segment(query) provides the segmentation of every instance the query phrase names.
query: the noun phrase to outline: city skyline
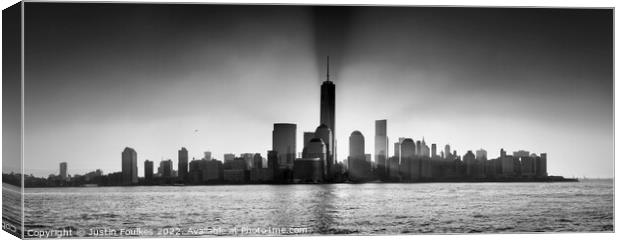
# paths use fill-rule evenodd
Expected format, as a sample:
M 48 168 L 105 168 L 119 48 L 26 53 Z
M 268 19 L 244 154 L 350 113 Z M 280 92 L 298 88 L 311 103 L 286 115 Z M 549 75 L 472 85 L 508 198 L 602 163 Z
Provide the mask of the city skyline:
M 105 172 L 119 171 L 118 151 L 128 145 L 137 150 L 139 164 L 145 160 L 176 159 L 178 148 L 187 147 L 190 159 L 210 150 L 220 161 L 225 153 L 260 153 L 266 156 L 271 144 L 272 123 L 296 123 L 296 153 L 302 152 L 303 132 L 316 130 L 319 113 L 319 87 L 325 76 L 323 58 L 329 54 L 335 66 L 330 78 L 336 85 L 337 162 L 341 162 L 348 154 L 348 137 L 356 129 L 364 134 L 367 153 L 374 155 L 374 120 L 388 119 L 389 150 L 397 138 L 404 137 L 438 144 L 440 150 L 447 143 L 461 155 L 482 148 L 494 159 L 502 148 L 511 151 L 525 150 L 549 153 L 549 175 L 613 177 L 611 89 L 611 28 L 606 29 L 608 15 L 592 10 L 577 16 L 569 10 L 523 9 L 504 9 L 491 13 L 483 9 L 419 8 L 394 9 L 375 7 L 354 7 L 328 12 L 337 24 L 325 32 L 346 33 L 346 37 L 321 40 L 321 31 L 316 31 L 316 11 L 310 7 L 248 6 L 233 8 L 226 6 L 200 6 L 181 17 L 175 9 L 163 11 L 155 6 L 109 6 L 118 20 L 101 24 L 99 18 L 111 18 L 102 11 L 78 5 L 63 10 L 62 4 L 56 4 L 39 13 L 35 4 L 31 10 L 37 13 L 24 17 L 31 25 L 26 42 L 30 47 L 26 54 L 28 72 L 26 94 L 25 168 L 40 177 L 57 168 L 59 162 L 69 162 L 68 174 L 92 171 L 93 161 Z M 317 43 L 328 42 L 343 49 L 326 51 L 319 57 Z M 219 9 L 234 13 L 228 21 L 221 15 L 202 17 L 202 11 L 215 12 Z M 60 33 L 45 41 L 40 41 L 43 26 Z M 75 11 L 88 14 L 69 17 L 55 15 Z M 129 23 L 121 28 L 110 26 L 116 21 Z M 183 33 L 183 39 L 166 36 L 175 32 Z M 574 35 L 568 24 L 586 34 Z M 70 34 L 77 36 L 89 44 L 79 44 Z M 538 23 L 535 29 L 524 28 L 532 22 Z M 495 23 L 485 21 L 501 16 Z M 143 173 L 142 165 L 138 164 L 139 176 Z M 130 19 L 131 14 L 145 18 Z M 484 21 L 488 28 L 478 28 Z M 585 163 L 582 156 L 592 156 Z M 513 18 L 527 19 L 517 23 Z M 78 153 L 67 153 L 69 147 Z M 262 21 L 251 22 L 252 16 Z M 470 20 L 458 22 L 463 16 Z M 90 28 L 96 20 L 97 28 Z

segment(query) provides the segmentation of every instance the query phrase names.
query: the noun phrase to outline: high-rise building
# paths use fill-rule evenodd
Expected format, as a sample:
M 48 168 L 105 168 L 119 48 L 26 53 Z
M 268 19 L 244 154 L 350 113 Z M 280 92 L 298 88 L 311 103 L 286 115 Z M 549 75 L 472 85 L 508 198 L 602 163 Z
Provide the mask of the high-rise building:
M 243 153 L 239 156 L 242 158 L 243 158 L 246 164 L 247 169 L 245 170 L 251 170 L 249 169 L 253 168 L 254 155 L 256 155 L 253 153 Z
M 165 178 L 168 178 L 173 177 L 173 163 L 171 159 L 167 159 L 169 160 L 164 160 L 160 161 L 161 176 Z
M 154 168 L 153 161 L 147 160 L 145 160 L 144 163 L 144 172 L 145 180 L 149 181 L 152 180 L 154 171 L 153 173 Z
M 314 132 L 305 132 L 303 133 L 303 137 L 304 143 L 303 148 L 306 148 L 311 139 L 314 138 L 315 134 Z M 302 150 L 303 152 L 303 149 Z
M 272 150 L 276 151 L 278 155 L 278 161 L 279 169 L 287 169 L 292 170 L 293 168 L 294 161 L 296 157 L 296 124 L 286 123 L 275 123 L 274 128 L 272 134 Z
M 178 152 L 178 175 L 179 179 L 184 180 L 187 178 L 188 172 L 188 152 L 186 148 L 182 147 Z
M 415 168 L 416 172 L 418 168 L 414 166 L 415 148 L 415 144 L 413 140 L 409 138 L 405 138 L 400 144 L 400 156 L 401 160 L 400 169 L 400 176 L 405 180 L 413 180 L 413 173 L 412 173 Z M 414 175 L 419 177 L 419 174 Z
M 437 156 L 437 146 L 434 142 L 432 145 L 431 143 L 431 158 L 436 158 Z
M 476 158 L 477 160 L 486 161 L 487 159 L 487 151 L 483 149 L 480 149 L 476 151 Z
M 314 138 L 309 142 L 308 147 L 306 147 L 302 155 L 302 158 L 316 158 L 320 159 L 321 165 L 321 169 L 323 172 L 323 176 L 327 176 L 328 174 L 326 167 L 327 165 L 327 150 L 326 145 L 322 139 L 317 137 L 318 138 Z
M 355 131 L 350 135 L 349 142 L 350 143 L 349 150 L 349 156 L 348 160 L 349 172 L 349 177 L 353 180 L 363 180 L 370 176 L 370 165 L 366 162 L 365 149 L 365 144 L 364 137 L 361 132 Z
M 122 153 L 122 175 L 121 173 L 122 179 L 122 184 L 129 185 L 138 183 L 137 171 L 137 153 L 133 148 L 126 147 Z
M 61 162 L 60 165 L 60 170 L 59 175 L 62 181 L 63 180 L 67 180 L 67 163 L 65 162 Z
M 547 169 L 547 153 L 541 153 L 539 158 L 536 164 L 536 176 L 539 177 L 546 177 L 548 176 Z
M 377 168 L 377 172 L 380 179 L 387 179 L 387 166 L 388 152 L 389 144 L 387 134 L 387 120 L 375 120 L 375 160 Z
M 322 83 L 321 88 L 321 99 L 320 120 L 320 124 L 325 124 L 331 131 L 335 139 L 336 134 L 335 127 L 335 85 L 329 78 L 329 56 L 327 59 L 327 73 L 326 80 Z
M 204 157 L 203 159 L 208 161 L 212 160 L 212 153 L 209 151 L 205 151 L 204 153 Z
M 357 131 L 355 131 L 350 135 L 349 142 L 350 140 L 349 157 L 351 157 L 365 159 L 365 144 L 364 137 L 361 132 Z
M 314 136 L 322 140 L 323 144 L 325 144 L 326 152 L 326 157 L 324 167 L 323 165 L 324 171 L 328 174 L 324 177 L 327 179 L 331 179 L 335 173 L 333 168 L 334 164 L 334 156 L 335 152 L 333 135 L 331 130 L 326 124 L 321 124 L 315 131 Z
M 233 161 L 236 157 L 235 154 L 229 153 L 223 155 L 224 157 L 224 163 L 227 162 Z
M 449 160 L 453 160 L 451 155 L 450 146 L 449 144 L 446 144 L 444 149 L 445 159 Z
M 263 159 L 260 153 L 255 153 L 253 157 L 253 161 L 252 168 L 263 168 Z

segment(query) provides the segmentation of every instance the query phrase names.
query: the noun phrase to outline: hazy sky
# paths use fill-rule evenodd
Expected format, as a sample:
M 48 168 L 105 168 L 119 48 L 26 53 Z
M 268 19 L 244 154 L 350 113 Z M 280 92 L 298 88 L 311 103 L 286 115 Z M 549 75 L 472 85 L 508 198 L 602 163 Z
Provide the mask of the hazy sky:
M 502 147 L 510 152 L 522 149 L 548 153 L 548 172 L 553 175 L 604 177 L 613 177 L 613 140 L 612 117 L 613 91 L 612 10 L 355 7 L 351 8 L 315 8 L 304 6 L 264 6 L 105 4 L 60 4 L 26 3 L 25 68 L 25 172 L 43 176 L 58 172 L 58 162 L 67 161 L 70 174 L 80 174 L 100 168 L 107 173 L 121 170 L 121 151 L 127 145 L 138 151 L 139 175 L 143 176 L 143 161 L 172 158 L 176 167 L 178 149 L 185 146 L 193 158 L 208 150 L 219 160 L 224 153 L 260 152 L 264 157 L 270 148 L 273 122 L 297 123 L 297 151 L 302 151 L 302 131 L 313 131 L 318 126 L 320 86 L 325 74 L 324 57 L 329 54 L 333 63 L 331 77 L 336 85 L 336 120 L 339 161 L 347 157 L 349 133 L 358 129 L 365 135 L 367 153 L 374 152 L 374 120 L 387 119 L 390 145 L 400 137 L 425 138 L 428 144 L 437 143 L 440 150 L 447 143 L 461 155 L 467 150 L 486 149 L 493 159 Z

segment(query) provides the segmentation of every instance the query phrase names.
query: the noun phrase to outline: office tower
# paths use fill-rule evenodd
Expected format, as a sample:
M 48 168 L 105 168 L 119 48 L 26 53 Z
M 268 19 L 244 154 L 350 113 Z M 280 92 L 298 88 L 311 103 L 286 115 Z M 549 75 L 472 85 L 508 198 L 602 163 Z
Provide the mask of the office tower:
M 354 131 L 350 136 L 349 141 L 350 145 L 349 150 L 349 156 L 348 160 L 349 170 L 349 177 L 353 180 L 363 180 L 369 177 L 370 173 L 370 165 L 366 161 L 364 136 L 358 131 Z
M 278 168 L 277 163 L 278 165 L 277 152 L 272 150 L 267 152 L 267 161 L 268 168 L 275 170 L 279 169 Z
M 298 183 L 309 182 L 317 183 L 318 182 L 322 182 L 324 179 L 323 159 L 322 161 L 320 158 L 309 158 L 304 157 L 302 158 L 295 159 L 293 181 Z
M 539 158 L 536 164 L 536 176 L 539 177 L 546 177 L 548 176 L 547 169 L 547 153 L 541 153 Z
M 205 151 L 204 154 L 204 160 L 210 161 L 211 159 L 212 161 L 212 153 L 209 151 Z
M 326 145 L 322 139 L 317 137 L 310 140 L 308 146 L 304 151 L 302 155 L 302 158 L 319 158 L 321 162 L 321 168 L 323 172 L 323 176 L 327 176 L 328 172 L 326 166 L 328 165 L 327 160 L 327 150 Z
M 253 157 L 253 164 L 252 168 L 263 168 L 263 159 L 260 153 L 255 153 Z
M 450 149 L 450 145 L 446 144 L 444 149 L 445 159 L 449 160 L 453 160 L 450 153 L 451 153 Z
M 161 176 L 165 178 L 168 178 L 173 177 L 173 163 L 171 159 L 167 159 L 169 160 L 164 160 L 160 161 Z
M 413 140 L 409 138 L 405 138 L 400 145 L 400 155 L 401 159 L 400 172 L 400 176 L 405 180 L 412 180 L 414 175 L 413 175 L 413 171 L 419 169 L 416 167 L 414 167 L 415 149 L 415 144 Z M 417 173 L 415 176 L 420 176 Z
M 364 137 L 361 132 L 357 131 L 355 131 L 350 135 L 349 142 L 350 140 L 349 157 L 351 157 L 365 159 L 365 144 Z
M 275 123 L 273 128 L 272 137 L 272 149 L 278 153 L 278 161 L 279 169 L 287 169 L 292 170 L 296 154 L 296 124 L 284 123 Z
M 329 80 L 329 58 L 328 56 L 327 61 L 327 73 L 326 80 L 322 83 L 321 88 L 321 101 L 320 106 L 321 104 L 320 115 L 320 124 L 324 124 L 332 131 L 332 135 L 336 138 L 335 125 L 335 84 Z
M 67 180 L 67 163 L 65 162 L 61 162 L 60 164 L 60 168 L 59 175 L 61 180 Z
M 387 167 L 388 151 L 389 145 L 387 134 L 387 120 L 375 120 L 375 160 L 377 167 L 377 174 L 380 179 L 387 179 Z
M 122 175 L 121 173 L 122 179 L 122 184 L 127 185 L 134 184 L 138 183 L 137 170 L 137 153 L 133 148 L 126 147 L 122 153 Z
M 314 132 L 305 132 L 303 133 L 303 137 L 304 143 L 303 148 L 306 148 L 311 139 L 314 138 L 315 134 Z
M 229 153 L 228 154 L 224 154 L 224 162 L 226 162 L 233 161 L 235 158 L 236 157 L 235 154 Z
M 529 151 L 520 150 L 518 151 L 513 152 L 513 157 L 517 158 L 526 157 L 530 156 L 530 155 Z
M 188 152 L 186 148 L 182 147 L 178 152 L 178 175 L 179 179 L 184 180 L 187 178 L 188 170 Z
M 326 151 L 326 158 L 325 160 L 324 171 L 328 174 L 324 177 L 330 181 L 335 173 L 333 166 L 335 158 L 335 149 L 334 140 L 333 136 L 332 131 L 327 125 L 321 124 L 315 131 L 314 135 L 316 138 L 320 138 L 325 145 Z
M 153 176 L 153 172 L 154 168 L 153 167 L 153 162 L 148 160 L 145 160 L 144 163 L 144 172 L 145 180 L 149 181 L 152 180 Z
M 476 151 L 476 158 L 477 160 L 486 161 L 487 159 L 487 151 L 483 149 L 480 149 Z
M 423 155 L 422 150 L 422 145 L 421 141 L 418 140 L 415 145 L 415 155 L 417 156 L 421 156 Z
M 253 167 L 254 156 L 254 153 L 242 153 L 240 156 L 240 158 L 243 158 L 245 162 L 248 171 L 249 170 Z
M 506 156 L 506 152 L 503 148 L 501 149 L 500 150 L 500 157 L 505 157 Z
M 433 159 L 437 157 L 437 146 L 434 142 L 432 145 L 431 143 L 431 158 L 433 158 Z
M 473 177 L 476 173 L 476 167 L 475 162 L 476 158 L 472 151 L 467 151 L 467 152 L 463 157 L 464 162 L 466 169 L 466 176 L 469 177 Z

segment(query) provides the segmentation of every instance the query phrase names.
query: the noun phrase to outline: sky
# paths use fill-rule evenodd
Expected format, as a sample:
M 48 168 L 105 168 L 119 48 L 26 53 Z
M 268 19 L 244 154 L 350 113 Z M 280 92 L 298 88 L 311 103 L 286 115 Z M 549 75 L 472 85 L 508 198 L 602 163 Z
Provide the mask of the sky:
M 182 146 L 188 149 L 190 157 L 201 158 L 204 151 L 212 151 L 214 157 L 221 160 L 224 153 L 266 153 L 271 147 L 271 133 L 274 123 L 297 123 L 297 152 L 302 151 L 303 131 L 314 131 L 319 124 L 320 84 L 325 78 L 325 57 L 330 56 L 330 78 L 336 85 L 336 126 L 339 162 L 348 156 L 348 136 L 356 129 L 364 134 L 367 154 L 374 153 L 374 120 L 387 119 L 390 149 L 399 136 L 438 144 L 438 149 L 449 143 L 461 156 L 468 150 L 486 149 L 490 158 L 498 157 L 500 147 L 510 152 L 523 149 L 536 153 L 548 153 L 548 174 L 569 177 L 613 177 L 613 17 L 610 9 L 540 9 L 361 7 L 263 6 L 111 4 L 62 4 L 26 3 L 25 28 L 25 109 L 24 162 L 25 172 L 40 176 L 58 173 L 59 162 L 68 162 L 68 174 L 82 174 L 99 168 L 106 173 L 121 171 L 121 151 L 128 145 L 138 152 L 139 177 L 143 175 L 143 160 L 172 159 L 176 169 L 177 152 Z

